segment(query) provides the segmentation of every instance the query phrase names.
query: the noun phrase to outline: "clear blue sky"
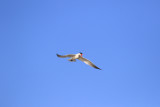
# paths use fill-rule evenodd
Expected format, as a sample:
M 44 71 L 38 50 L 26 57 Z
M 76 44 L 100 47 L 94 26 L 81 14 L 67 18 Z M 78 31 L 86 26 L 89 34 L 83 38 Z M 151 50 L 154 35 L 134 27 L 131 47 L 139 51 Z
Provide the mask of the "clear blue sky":
M 0 23 L 0 50 L 1 48 L 0 57 L 0 107 L 160 107 L 160 0 L 2 0 L 0 3 Z M 99 67 L 103 69 L 102 71 L 90 67 L 79 61 L 75 62 L 70 62 L 65 59 L 56 58 L 56 53 L 62 54 L 75 54 L 79 52 L 83 52 L 83 56 L 89 59 Z

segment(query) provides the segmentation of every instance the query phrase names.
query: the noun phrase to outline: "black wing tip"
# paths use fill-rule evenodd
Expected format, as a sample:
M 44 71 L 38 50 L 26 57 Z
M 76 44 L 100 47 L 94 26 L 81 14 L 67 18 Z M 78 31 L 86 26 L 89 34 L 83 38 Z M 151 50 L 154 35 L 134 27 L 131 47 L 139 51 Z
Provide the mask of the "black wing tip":
M 97 67 L 94 68 L 101 70 L 103 70 Z
M 96 69 L 103 70 L 99 68 L 98 68 Z
M 61 55 L 57 54 L 56 53 L 57 57 L 61 57 L 59 56 Z

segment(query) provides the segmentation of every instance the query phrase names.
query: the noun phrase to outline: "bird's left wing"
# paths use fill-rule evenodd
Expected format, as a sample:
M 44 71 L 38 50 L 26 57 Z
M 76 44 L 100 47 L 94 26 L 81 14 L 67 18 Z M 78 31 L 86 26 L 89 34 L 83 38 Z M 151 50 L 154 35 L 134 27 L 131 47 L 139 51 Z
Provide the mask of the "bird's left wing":
M 78 59 L 89 65 L 92 67 L 96 68 L 97 69 L 101 70 L 101 69 L 92 63 L 92 62 L 85 58 L 81 57 Z
M 63 58 L 70 57 L 74 57 L 75 55 L 74 54 L 62 55 L 56 54 L 58 57 Z

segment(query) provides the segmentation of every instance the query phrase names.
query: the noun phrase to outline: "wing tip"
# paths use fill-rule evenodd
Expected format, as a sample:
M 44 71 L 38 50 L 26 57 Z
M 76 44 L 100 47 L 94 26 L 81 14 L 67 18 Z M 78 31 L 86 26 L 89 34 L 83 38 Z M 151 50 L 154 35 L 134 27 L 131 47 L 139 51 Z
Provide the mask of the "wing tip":
M 56 53 L 57 57 L 61 57 L 59 56 L 61 55 L 57 54 Z
M 99 68 L 98 68 L 96 69 L 103 70 Z
M 93 67 L 97 69 L 101 70 L 103 70 L 97 67 Z

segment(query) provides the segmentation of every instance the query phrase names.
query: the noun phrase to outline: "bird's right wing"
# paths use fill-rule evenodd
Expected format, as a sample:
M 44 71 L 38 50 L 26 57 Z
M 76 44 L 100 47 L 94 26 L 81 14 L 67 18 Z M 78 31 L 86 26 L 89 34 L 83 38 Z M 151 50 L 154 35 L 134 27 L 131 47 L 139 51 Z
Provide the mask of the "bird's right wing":
M 93 67 L 97 69 L 102 70 L 100 68 L 95 65 L 90 61 L 87 59 L 83 57 L 80 57 L 79 60 L 80 60 L 92 67 Z
M 74 54 L 62 55 L 57 54 L 56 53 L 57 57 L 63 58 L 70 57 L 74 57 L 75 55 Z

